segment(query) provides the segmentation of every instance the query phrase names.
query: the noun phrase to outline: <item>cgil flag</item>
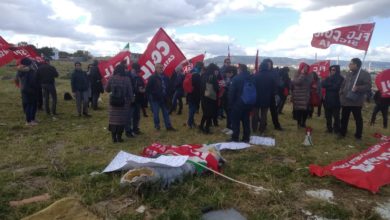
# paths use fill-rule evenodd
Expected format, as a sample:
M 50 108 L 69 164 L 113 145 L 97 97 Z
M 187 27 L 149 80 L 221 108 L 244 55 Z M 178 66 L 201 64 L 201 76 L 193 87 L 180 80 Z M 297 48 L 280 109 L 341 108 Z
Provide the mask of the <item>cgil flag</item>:
M 203 62 L 205 57 L 205 55 L 204 54 L 200 54 L 192 58 L 183 64 L 183 72 L 186 73 L 190 73 L 190 72 L 194 67 L 197 62 Z
M 329 73 L 330 64 L 330 60 L 326 60 L 324 61 L 320 61 L 315 63 L 311 65 L 310 64 L 309 72 L 316 72 L 318 76 L 319 76 L 323 79 L 327 78 L 329 76 L 330 72 Z
M 323 32 L 314 33 L 311 43 L 313 47 L 324 49 L 328 48 L 331 44 L 339 44 L 348 46 L 357 49 L 367 51 L 369 46 L 373 31 L 374 31 L 375 23 L 367 23 L 365 24 L 361 24 L 349 26 L 342 27 Z
M 164 73 L 169 77 L 172 75 L 175 68 L 179 66 L 182 62 L 186 60 L 185 56 L 171 38 L 167 34 L 162 28 L 160 28 L 149 43 L 145 51 L 139 59 L 138 62 L 141 67 L 142 76 L 146 81 L 155 71 L 155 64 L 160 62 L 163 66 Z
M 375 83 L 378 89 L 381 93 L 381 96 L 384 98 L 390 98 L 390 69 L 387 69 L 377 74 L 375 81 Z
M 130 65 L 130 60 L 131 56 L 130 51 L 122 51 L 110 59 L 109 60 L 105 60 L 99 61 L 98 67 L 101 75 L 103 84 L 105 85 L 108 80 L 113 73 L 114 72 L 114 68 L 118 65 L 123 61 L 127 62 L 126 63 L 126 65 Z

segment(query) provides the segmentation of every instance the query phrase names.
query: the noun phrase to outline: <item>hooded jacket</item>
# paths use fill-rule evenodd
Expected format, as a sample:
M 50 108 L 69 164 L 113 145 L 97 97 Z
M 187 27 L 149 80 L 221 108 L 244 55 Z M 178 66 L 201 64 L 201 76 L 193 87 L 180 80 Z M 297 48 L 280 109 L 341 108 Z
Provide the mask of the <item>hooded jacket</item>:
M 261 108 L 266 108 L 270 107 L 273 96 L 277 87 L 276 83 L 274 79 L 273 74 L 276 75 L 271 68 L 270 70 L 267 64 L 271 61 L 269 59 L 265 59 L 260 65 L 260 71 L 254 77 L 256 88 L 256 99 L 257 97 L 256 103 L 256 107 Z
M 324 104 L 326 108 L 339 108 L 340 106 L 340 100 L 339 93 L 341 85 L 344 81 L 344 77 L 341 76 L 340 71 L 340 66 L 338 65 L 333 65 L 328 69 L 330 70 L 333 68 L 337 69 L 336 70 L 335 74 L 328 77 L 324 80 L 322 82 L 322 86 L 325 90 L 325 100 Z
M 308 74 L 309 72 L 305 74 L 300 74 L 303 69 L 307 66 L 307 68 L 310 68 L 308 64 L 302 62 L 301 64 L 300 62 L 299 68 L 297 73 L 292 81 L 293 88 L 292 93 L 293 106 L 294 110 L 307 110 L 309 104 L 310 98 L 310 88 L 312 80 L 312 76 Z

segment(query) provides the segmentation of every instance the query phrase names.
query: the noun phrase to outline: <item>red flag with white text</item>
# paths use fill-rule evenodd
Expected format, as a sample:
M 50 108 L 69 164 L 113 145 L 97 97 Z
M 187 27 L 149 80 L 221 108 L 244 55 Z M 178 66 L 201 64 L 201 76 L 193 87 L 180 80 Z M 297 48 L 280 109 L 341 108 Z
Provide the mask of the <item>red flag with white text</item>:
M 205 55 L 204 54 L 200 54 L 188 60 L 188 62 L 185 62 L 183 65 L 183 72 L 186 73 L 190 73 L 190 72 L 194 67 L 197 62 L 203 62 L 205 57 Z
M 372 35 L 375 25 L 375 23 L 368 23 L 364 24 L 361 24 L 349 26 L 342 27 L 323 32 L 314 33 L 311 43 L 313 47 L 324 49 L 328 48 L 332 44 L 340 44 L 355 48 L 356 49 L 363 50 L 367 51 L 369 46 Z
M 335 162 L 323 167 L 316 165 L 309 165 L 309 169 L 310 173 L 321 177 L 331 175 L 345 182 L 360 188 L 366 189 L 374 193 L 378 192 L 380 187 L 387 184 L 390 184 L 390 142 L 386 141 L 370 147 L 364 151 L 354 155 L 346 159 Z
M 14 58 L 12 51 L 9 50 L 9 49 L 2 47 L 0 47 L 0 67 L 12 61 Z
M 377 74 L 375 81 L 375 83 L 378 89 L 381 93 L 381 96 L 384 98 L 390 98 L 390 69 L 387 69 Z
M 17 60 L 20 60 L 24 58 L 29 58 L 34 60 L 40 63 L 45 61 L 44 60 L 44 59 L 36 53 L 36 51 L 30 46 L 20 46 L 18 47 L 10 47 L 10 49 L 13 53 L 13 57 Z
M 323 79 L 327 78 L 329 75 L 330 61 L 328 60 L 324 60 L 326 61 L 320 61 L 315 63 L 311 65 L 310 66 L 309 72 L 316 72 L 319 77 L 320 75 L 321 79 Z
M 0 36 L 0 48 L 9 48 L 10 47 L 9 43 Z
M 110 59 L 108 60 L 103 60 L 99 61 L 98 67 L 101 75 L 102 77 L 102 83 L 105 84 L 113 73 L 114 72 L 114 68 L 118 65 L 123 61 L 126 61 L 126 65 L 130 65 L 130 61 L 131 55 L 130 51 L 122 51 Z
M 164 72 L 169 78 L 177 66 L 178 66 L 186 59 L 184 55 L 181 51 L 173 41 L 162 28 L 160 28 L 149 43 L 143 55 L 139 58 L 138 62 L 141 67 L 142 74 L 144 79 L 147 80 L 155 71 L 155 67 L 154 67 L 156 63 L 162 63 Z

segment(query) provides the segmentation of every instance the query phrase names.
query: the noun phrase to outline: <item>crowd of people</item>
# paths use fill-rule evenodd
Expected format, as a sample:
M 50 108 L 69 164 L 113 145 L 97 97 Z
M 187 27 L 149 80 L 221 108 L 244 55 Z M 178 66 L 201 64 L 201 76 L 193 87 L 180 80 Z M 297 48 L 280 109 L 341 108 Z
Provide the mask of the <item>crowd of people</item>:
M 109 124 L 108 129 L 111 133 L 113 143 L 123 142 L 123 132 L 129 139 L 141 134 L 140 128 L 141 112 L 147 117 L 146 109 L 149 104 L 153 117 L 154 129 L 161 130 L 160 109 L 162 113 L 164 126 L 167 131 L 176 131 L 170 118 L 174 113 L 179 115 L 183 113 L 183 97 L 188 108 L 188 113 L 185 125 L 190 129 L 198 128 L 203 134 L 212 134 L 212 126 L 219 126 L 221 120 L 226 120 L 225 132 L 231 136 L 228 141 L 239 142 L 237 141 L 249 142 L 251 132 L 262 134 L 267 131 L 267 116 L 270 111 L 274 129 L 284 131 L 279 121 L 279 115 L 283 113 L 283 108 L 290 95 L 293 108 L 292 116 L 299 128 L 305 128 L 307 119 L 312 117 L 317 108 L 317 116 L 321 116 L 321 108 L 325 108 L 326 132 L 337 134 L 340 138 L 346 137 L 350 113 L 354 117 L 356 125 L 355 138 L 361 140 L 363 131 L 362 109 L 366 94 L 371 92 L 371 75 L 361 69 L 362 63 L 360 59 L 354 57 L 349 64 L 349 71 L 343 78 L 339 65 L 329 66 L 330 75 L 323 80 L 314 72 L 309 72 L 310 66 L 301 62 L 296 73 L 290 79 L 288 67 L 275 68 L 272 59 L 263 59 L 257 71 L 250 71 L 245 64 L 232 65 L 230 58 L 225 58 L 222 68 L 212 63 L 206 66 L 201 62 L 196 63 L 190 72 L 184 73 L 182 67 L 177 67 L 170 77 L 163 71 L 163 64 L 155 63 L 155 73 L 145 82 L 139 64 L 133 63 L 130 67 L 123 62 L 116 66 L 112 75 L 104 86 L 97 61 L 89 65 L 87 71 L 83 70 L 80 62 L 75 62 L 71 80 L 71 89 L 76 101 L 77 116 L 91 117 L 88 110 L 90 105 L 94 111 L 99 109 L 99 98 L 101 93 L 105 92 L 109 93 Z M 37 64 L 28 58 L 24 58 L 19 62 L 16 81 L 20 87 L 27 127 L 38 125 L 35 115 L 41 99 L 47 115 L 56 115 L 57 96 L 55 82 L 58 72 L 47 59 L 45 63 Z M 390 99 L 382 98 L 378 90 L 374 97 L 376 103 L 370 123 L 374 124 L 378 111 L 383 113 L 383 127 L 387 129 L 387 116 Z M 194 116 L 198 113 L 202 116 L 197 121 Z M 240 136 L 240 127 L 244 130 Z

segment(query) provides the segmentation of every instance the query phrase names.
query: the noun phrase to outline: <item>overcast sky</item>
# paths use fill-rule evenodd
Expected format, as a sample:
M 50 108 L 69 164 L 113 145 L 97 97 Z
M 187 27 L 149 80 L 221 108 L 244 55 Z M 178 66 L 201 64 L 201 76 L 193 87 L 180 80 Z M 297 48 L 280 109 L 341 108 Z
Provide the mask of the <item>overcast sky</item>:
M 107 1 L 97 0 L 0 0 L 0 35 L 9 42 L 14 43 L 26 41 L 39 47 L 47 46 L 70 52 L 77 50 L 89 50 L 94 56 L 114 55 L 129 42 L 131 52 L 142 53 L 151 38 L 159 27 L 163 27 L 188 58 L 207 51 L 207 56 L 227 55 L 227 48 L 229 44 L 231 55 L 255 55 L 258 48 L 261 56 L 285 56 L 295 58 L 313 58 L 316 52 L 319 59 L 349 59 L 356 56 L 361 58 L 365 52 L 344 46 L 334 45 L 327 49 L 312 48 L 310 44 L 313 33 L 326 31 L 337 27 L 362 23 L 377 22 L 366 60 L 390 61 L 390 0 L 384 0 L 222 0 L 113 0 Z

